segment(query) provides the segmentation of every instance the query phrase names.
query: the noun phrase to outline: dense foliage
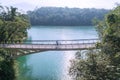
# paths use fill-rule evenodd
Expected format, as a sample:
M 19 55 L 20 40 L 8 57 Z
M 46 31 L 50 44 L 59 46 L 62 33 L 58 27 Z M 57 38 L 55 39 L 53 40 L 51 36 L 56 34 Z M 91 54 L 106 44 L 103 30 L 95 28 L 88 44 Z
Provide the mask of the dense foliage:
M 8 8 L 9 7 L 4 7 L 0 6 L 0 43 L 12 43 L 10 42 L 14 43 L 19 40 L 19 42 L 22 42 L 27 36 L 27 29 L 28 29 L 30 25 L 29 24 L 28 17 L 27 19 L 26 15 L 22 14 L 18 12 L 17 13 L 17 8 L 12 7 Z M 17 73 L 17 64 L 15 60 L 13 59 L 14 55 L 15 53 L 16 55 L 16 51 L 14 50 L 4 49 L 0 48 L 0 80 L 15 80 Z
M 96 17 L 97 18 L 101 20 L 103 19 L 105 14 L 109 12 L 109 10 L 101 9 L 96 9 L 92 8 L 92 9 L 87 8 L 83 9 L 75 8 L 69 8 L 65 7 L 67 8 L 47 7 L 43 7 L 36 9 L 33 11 L 28 11 L 28 15 L 30 18 L 31 24 L 34 25 L 52 25 L 67 26 L 73 26 L 88 25 L 92 25 L 92 19 Z
M 105 19 L 102 21 L 98 21 L 98 20 L 94 23 L 97 23 L 97 25 L 96 29 L 98 32 L 99 37 L 101 41 L 98 45 L 97 43 L 97 48 L 99 48 L 100 49 L 88 50 L 85 57 L 82 56 L 83 53 L 79 52 L 77 56 L 78 58 L 76 60 L 72 61 L 72 66 L 70 70 L 70 74 L 73 75 L 76 80 L 119 80 L 120 78 L 120 6 L 118 6 L 105 16 Z

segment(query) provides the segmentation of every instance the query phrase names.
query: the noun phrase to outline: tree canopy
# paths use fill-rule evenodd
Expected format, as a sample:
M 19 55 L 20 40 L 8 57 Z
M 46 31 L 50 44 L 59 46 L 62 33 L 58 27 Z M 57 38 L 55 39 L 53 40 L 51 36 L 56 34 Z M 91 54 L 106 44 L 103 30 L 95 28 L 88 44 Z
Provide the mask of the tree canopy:
M 67 8 L 57 7 L 40 7 L 42 8 L 38 8 L 33 11 L 28 11 L 27 13 L 30 18 L 30 21 L 32 25 L 51 25 L 66 26 L 82 26 L 80 25 L 84 26 L 83 25 L 87 26 L 89 25 L 93 25 L 92 23 L 92 19 L 96 17 L 97 18 L 101 20 L 103 19 L 105 14 L 109 12 L 111 10 L 100 9 L 96 9 L 92 8 L 92 9 L 87 8 L 83 9 L 77 8 L 69 8 L 65 7 Z
M 72 62 L 72 66 L 70 70 L 70 74 L 73 75 L 76 80 L 119 80 L 120 78 L 120 6 L 118 6 L 106 15 L 104 20 L 101 21 L 99 20 L 95 22 L 97 24 L 96 29 L 98 33 L 100 41 L 102 42 L 98 43 L 96 49 L 92 50 L 88 50 L 86 54 L 86 57 L 83 58 L 83 56 L 78 56 L 83 54 L 82 52 L 78 52 L 79 55 L 76 56 L 80 58 L 73 61 Z
M 27 36 L 27 29 L 31 27 L 30 26 L 28 18 L 25 14 L 20 14 L 22 13 L 17 12 L 17 8 L 12 7 L 8 8 L 10 7 L 6 7 L 0 6 L 0 44 L 7 43 L 15 43 L 16 41 L 23 42 L 23 41 Z M 14 80 L 16 79 L 17 71 L 18 69 L 16 68 L 18 68 L 16 64 L 17 64 L 15 60 L 13 59 L 13 55 L 17 53 L 16 52 L 15 50 L 5 49 L 0 48 L 0 80 Z
M 13 42 L 16 40 L 18 40 L 22 41 L 23 39 L 23 38 L 27 37 L 27 30 L 30 26 L 29 21 L 25 14 L 22 14 L 17 12 L 17 8 L 13 8 L 13 7 L 10 8 L 6 7 L 8 8 L 3 8 L 2 12 L 0 14 L 0 42 L 8 41 L 6 42 L 10 41 L 14 41 Z

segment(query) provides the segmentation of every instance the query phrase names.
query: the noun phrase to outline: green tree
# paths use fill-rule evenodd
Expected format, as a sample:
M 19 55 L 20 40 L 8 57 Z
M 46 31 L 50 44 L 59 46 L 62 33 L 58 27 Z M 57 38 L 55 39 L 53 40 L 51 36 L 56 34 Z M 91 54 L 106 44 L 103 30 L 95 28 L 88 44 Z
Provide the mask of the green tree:
M 17 12 L 17 8 L 11 7 L 12 8 L 5 7 L 7 8 L 2 7 L 1 9 L 0 18 L 0 43 L 15 43 L 19 41 L 19 43 L 22 43 L 24 40 L 25 39 L 27 38 L 27 29 L 31 28 L 30 27 L 29 21 L 27 16 L 26 18 L 26 15 L 22 14 Z M 15 53 L 16 55 L 16 51 L 8 49 L 2 49 L 1 47 L 0 52 L 0 80 L 15 80 L 18 73 L 18 69 L 16 60 L 13 59 L 14 55 Z
M 79 57 L 79 59 L 76 59 L 72 61 L 72 67 L 70 69 L 70 75 L 72 75 L 75 80 L 117 80 L 115 76 L 114 78 L 114 76 L 116 72 L 115 68 L 114 67 L 110 65 L 110 60 L 109 56 L 105 54 L 98 50 L 97 51 L 95 50 L 89 50 L 84 52 L 82 51 L 77 53 L 76 57 Z M 85 54 L 84 56 L 82 55 Z
M 96 29 L 97 31 L 101 42 L 100 43 L 97 47 L 99 47 L 99 51 L 98 49 L 92 50 L 88 50 L 86 54 L 87 54 L 85 58 L 81 58 L 84 56 L 79 56 L 78 55 L 79 59 L 76 59 L 72 64 L 72 68 L 71 66 L 70 73 L 73 75 L 75 75 L 75 79 L 78 80 L 119 80 L 120 78 L 120 47 L 120 16 L 120 6 L 118 6 L 108 14 L 106 15 L 104 20 L 102 21 L 96 21 L 97 25 Z M 79 53 L 79 55 L 82 55 L 82 53 Z
M 31 24 L 34 25 L 56 25 L 67 26 L 65 25 L 70 26 L 75 26 L 88 25 L 86 26 L 90 25 L 88 26 L 92 25 L 92 19 L 95 17 L 101 20 L 102 18 L 103 20 L 104 14 L 105 14 L 109 12 L 109 10 L 101 9 L 96 9 L 92 8 L 92 9 L 87 8 L 83 9 L 75 8 L 64 8 L 58 7 L 60 8 L 52 7 L 42 7 L 37 9 L 36 9 L 32 11 L 28 11 L 28 13 L 27 13 L 30 18 Z

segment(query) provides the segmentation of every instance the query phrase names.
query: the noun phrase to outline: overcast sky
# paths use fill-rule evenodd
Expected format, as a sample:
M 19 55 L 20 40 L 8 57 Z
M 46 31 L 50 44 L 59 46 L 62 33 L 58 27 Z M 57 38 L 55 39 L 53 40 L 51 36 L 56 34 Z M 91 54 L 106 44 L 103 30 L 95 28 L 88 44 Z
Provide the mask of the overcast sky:
M 36 8 L 37 6 L 37 8 L 40 7 L 44 7 L 48 6 L 46 7 L 50 6 L 49 7 L 51 6 L 54 7 L 52 6 L 61 7 L 68 7 L 72 8 L 70 7 L 86 8 L 98 8 L 113 9 L 111 8 L 115 7 L 115 3 L 118 2 L 116 3 L 120 3 L 120 0 L 0 0 L 0 2 L 2 5 L 9 6 L 13 6 L 18 7 L 18 8 L 23 10 L 24 11 L 28 10 L 32 10 Z

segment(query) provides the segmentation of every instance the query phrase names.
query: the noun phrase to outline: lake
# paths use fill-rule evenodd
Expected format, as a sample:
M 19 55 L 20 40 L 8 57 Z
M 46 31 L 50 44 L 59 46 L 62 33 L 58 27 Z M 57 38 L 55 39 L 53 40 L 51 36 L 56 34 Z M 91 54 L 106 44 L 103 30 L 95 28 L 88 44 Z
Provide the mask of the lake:
M 25 56 L 21 57 L 18 58 L 19 65 L 20 71 L 20 77 L 19 75 L 18 80 L 71 80 L 70 76 L 68 75 L 69 71 L 70 64 L 70 60 L 74 59 L 76 51 L 48 51 L 44 52 L 41 52 Z M 83 39 L 88 39 L 97 38 L 97 34 L 93 26 L 32 26 L 31 29 L 28 30 L 28 40 L 60 40 Z

